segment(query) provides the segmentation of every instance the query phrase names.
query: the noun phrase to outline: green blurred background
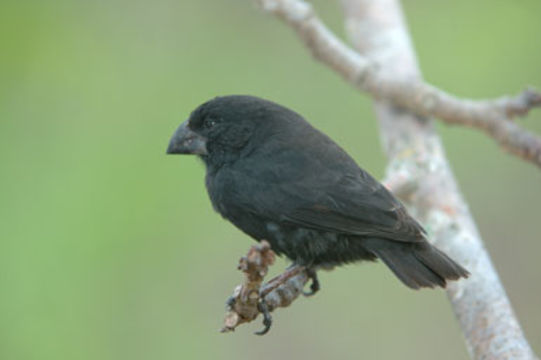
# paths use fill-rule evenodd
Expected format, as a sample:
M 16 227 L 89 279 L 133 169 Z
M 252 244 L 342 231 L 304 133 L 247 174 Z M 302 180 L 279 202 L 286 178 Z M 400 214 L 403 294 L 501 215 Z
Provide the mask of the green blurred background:
M 251 1 L 165 0 L 149 1 L 1 0 L 0 5 L 0 290 L 0 359 L 284 359 L 289 358 L 338 359 L 467 359 L 463 339 L 443 291 L 414 292 L 401 285 L 383 265 L 354 265 L 321 275 L 323 289 L 315 298 L 303 299 L 275 314 L 275 324 L 269 335 L 262 338 L 251 335 L 260 322 L 240 328 L 235 334 L 219 334 L 226 298 L 241 278 L 235 263 L 253 242 L 212 211 L 203 184 L 204 168 L 195 158 L 164 156 L 170 134 L 197 104 L 216 95 L 240 93 L 266 97 L 297 110 L 341 144 L 366 168 L 381 178 L 385 164 L 370 103 L 328 69 L 314 62 L 290 30 L 273 18 L 262 14 Z M 461 96 L 478 98 L 518 92 L 527 84 L 541 87 L 540 0 L 456 0 L 452 2 L 412 0 L 403 3 L 426 79 Z M 494 142 L 474 130 L 438 126 L 457 177 L 524 328 L 534 348 L 541 353 L 541 247 L 540 236 L 541 170 L 503 152 Z M 343 36 L 339 3 L 319 0 L 314 5 L 332 29 Z M 541 134 L 541 110 L 520 121 L 526 127 Z M 287 265 L 281 260 L 275 272 Z

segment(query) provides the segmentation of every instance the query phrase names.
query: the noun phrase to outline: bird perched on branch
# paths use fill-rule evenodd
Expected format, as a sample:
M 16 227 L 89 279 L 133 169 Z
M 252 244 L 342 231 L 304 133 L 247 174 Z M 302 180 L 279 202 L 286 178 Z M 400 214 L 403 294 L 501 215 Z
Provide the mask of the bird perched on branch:
M 287 256 L 294 264 L 304 266 L 311 270 L 314 292 L 319 287 L 314 273 L 319 267 L 333 266 L 365 260 L 381 259 L 405 285 L 411 288 L 445 286 L 447 281 L 469 276 L 467 271 L 427 241 L 426 233 L 419 223 L 407 213 L 406 209 L 387 189 L 364 170 L 340 147 L 327 136 L 316 129 L 300 115 L 278 104 L 257 97 L 236 95 L 215 98 L 199 106 L 172 136 L 167 150 L 167 154 L 197 154 L 206 166 L 206 186 L 214 209 L 244 232 L 256 240 L 268 240 L 274 252 Z

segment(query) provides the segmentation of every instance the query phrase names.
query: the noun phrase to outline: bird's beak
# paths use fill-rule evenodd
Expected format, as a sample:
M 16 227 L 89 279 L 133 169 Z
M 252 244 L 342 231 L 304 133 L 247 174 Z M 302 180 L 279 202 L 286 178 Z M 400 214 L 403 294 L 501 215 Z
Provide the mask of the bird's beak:
M 198 134 L 191 130 L 188 126 L 188 120 L 185 120 L 179 127 L 175 132 L 172 137 L 166 152 L 169 154 L 189 154 L 206 155 L 208 154 L 206 146 L 206 138 Z

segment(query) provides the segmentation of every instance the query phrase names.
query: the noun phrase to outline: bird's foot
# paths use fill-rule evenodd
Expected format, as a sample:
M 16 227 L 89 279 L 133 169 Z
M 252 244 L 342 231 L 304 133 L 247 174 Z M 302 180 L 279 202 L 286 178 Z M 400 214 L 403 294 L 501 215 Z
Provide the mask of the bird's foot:
M 308 296 L 307 297 L 315 295 L 320 289 L 320 284 L 316 271 L 312 268 L 308 268 L 307 267 L 306 272 L 308 276 L 311 281 L 310 287 L 310 291 L 308 292 L 303 292 L 304 296 Z
M 237 296 L 233 295 L 229 297 L 228 298 L 226 301 L 226 310 L 230 310 L 232 309 L 236 302 L 236 297 Z
M 269 331 L 272 324 L 272 318 L 270 312 L 271 311 L 265 300 L 265 296 L 285 283 L 290 279 L 302 272 L 305 271 L 308 277 L 312 282 L 310 286 L 310 292 L 302 292 L 306 296 L 310 296 L 316 293 L 321 288 L 315 270 L 304 266 L 294 265 L 290 267 L 283 273 L 273 278 L 262 287 L 259 293 L 260 301 L 259 299 L 258 308 L 259 312 L 263 315 L 263 322 L 264 328 L 261 330 L 254 333 L 257 335 L 264 335 Z
M 272 319 L 269 308 L 267 304 L 263 298 L 262 297 L 258 305 L 258 309 L 261 314 L 262 312 L 263 318 L 263 323 L 264 327 L 261 331 L 254 332 L 254 334 L 259 335 L 264 335 L 269 331 L 272 324 Z

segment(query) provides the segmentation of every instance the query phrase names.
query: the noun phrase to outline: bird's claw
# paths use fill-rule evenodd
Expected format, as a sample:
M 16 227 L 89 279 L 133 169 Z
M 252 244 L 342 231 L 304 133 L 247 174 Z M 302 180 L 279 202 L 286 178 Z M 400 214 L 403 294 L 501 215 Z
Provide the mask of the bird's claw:
M 233 296 L 230 296 L 226 301 L 225 306 L 226 304 L 226 309 L 232 309 L 236 302 L 236 298 L 233 294 Z
M 261 299 L 258 305 L 258 310 L 262 313 L 263 317 L 263 323 L 264 327 L 261 331 L 254 332 L 254 334 L 259 335 L 264 335 L 269 331 L 272 324 L 272 318 L 267 304 L 264 299 Z
M 304 290 L 303 295 L 308 297 L 313 295 L 317 293 L 320 289 L 320 284 L 317 275 L 316 271 L 312 269 L 307 269 L 306 272 L 308 276 L 311 280 L 310 291 L 306 292 Z

